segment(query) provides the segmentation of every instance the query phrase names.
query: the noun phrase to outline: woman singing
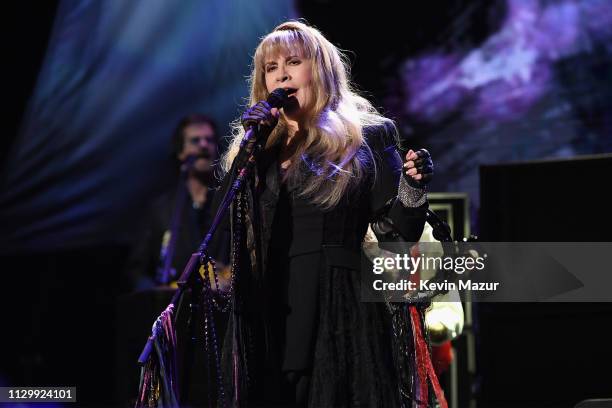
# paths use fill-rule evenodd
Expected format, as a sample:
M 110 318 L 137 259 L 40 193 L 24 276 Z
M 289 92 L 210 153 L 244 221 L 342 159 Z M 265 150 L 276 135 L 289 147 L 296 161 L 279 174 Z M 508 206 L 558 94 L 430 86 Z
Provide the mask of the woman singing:
M 433 165 L 426 150 L 408 151 L 403 162 L 396 149 L 396 126 L 351 89 L 346 58 L 319 31 L 300 22 L 290 21 L 279 25 L 261 41 L 254 54 L 249 108 L 235 124 L 234 138 L 223 160 L 224 167 L 231 176 L 236 170 L 235 158 L 246 129 L 256 124 L 268 139 L 256 157 L 256 173 L 231 207 L 234 277 L 229 324 L 223 346 L 223 397 L 228 405 L 257 406 L 302 406 L 321 407 L 344 406 L 393 407 L 409 404 L 410 395 L 400 392 L 401 376 L 394 351 L 390 312 L 384 303 L 360 302 L 361 245 L 369 225 L 373 225 L 379 241 L 401 238 L 408 242 L 417 242 L 423 230 L 427 205 L 425 186 L 433 173 Z M 277 88 L 288 89 L 289 101 L 281 110 L 271 108 L 265 100 Z

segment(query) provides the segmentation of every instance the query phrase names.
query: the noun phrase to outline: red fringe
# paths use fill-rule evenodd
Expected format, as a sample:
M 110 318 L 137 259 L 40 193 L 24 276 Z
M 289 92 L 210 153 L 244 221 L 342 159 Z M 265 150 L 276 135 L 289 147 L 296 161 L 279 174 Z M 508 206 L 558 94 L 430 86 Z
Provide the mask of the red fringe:
M 439 403 L 441 408 L 448 408 L 447 402 L 445 398 L 444 393 L 440 385 L 433 366 L 427 343 L 425 341 L 421 324 L 421 317 L 417 306 L 413 305 L 409 305 L 415 348 L 415 355 L 418 385 L 417 388 L 417 404 L 424 407 L 428 407 L 428 379 L 430 380 L 436 397 Z

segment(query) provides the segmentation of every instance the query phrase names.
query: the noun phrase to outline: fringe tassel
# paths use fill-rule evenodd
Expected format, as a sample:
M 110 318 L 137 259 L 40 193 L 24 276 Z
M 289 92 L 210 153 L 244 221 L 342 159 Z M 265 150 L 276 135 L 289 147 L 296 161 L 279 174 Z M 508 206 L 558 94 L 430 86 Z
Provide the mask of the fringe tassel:
M 410 318 L 413 334 L 415 353 L 416 383 L 416 399 L 417 407 L 428 407 L 429 398 L 428 391 L 429 384 L 428 380 L 430 381 L 436 397 L 441 408 L 448 408 L 447 402 L 435 372 L 433 366 L 427 343 L 424 336 L 422 328 L 422 313 L 416 305 L 409 305 Z
M 151 337 L 155 348 L 155 353 L 151 353 L 148 360 L 141 370 L 139 395 L 135 405 L 136 408 L 145 408 L 178 407 L 178 390 L 176 360 L 176 335 L 173 323 L 173 310 L 174 306 L 170 305 L 160 316 L 153 325 L 152 333 Z

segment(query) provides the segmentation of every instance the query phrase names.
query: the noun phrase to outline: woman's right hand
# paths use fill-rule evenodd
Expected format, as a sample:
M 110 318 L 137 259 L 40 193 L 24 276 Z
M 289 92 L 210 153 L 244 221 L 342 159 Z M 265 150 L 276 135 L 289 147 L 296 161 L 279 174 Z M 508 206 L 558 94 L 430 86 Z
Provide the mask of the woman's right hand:
M 261 124 L 267 127 L 271 130 L 276 126 L 280 114 L 279 110 L 270 106 L 267 101 L 263 100 L 257 103 L 245 111 L 241 118 L 241 122 L 246 132 L 251 126 L 257 126 L 257 124 Z

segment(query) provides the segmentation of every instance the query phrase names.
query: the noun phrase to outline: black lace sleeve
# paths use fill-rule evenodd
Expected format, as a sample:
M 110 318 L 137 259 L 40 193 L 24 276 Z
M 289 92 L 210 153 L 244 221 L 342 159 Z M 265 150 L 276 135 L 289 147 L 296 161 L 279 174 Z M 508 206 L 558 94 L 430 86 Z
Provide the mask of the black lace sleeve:
M 370 193 L 371 222 L 372 228 L 380 242 L 392 242 L 400 240 L 408 242 L 416 242 L 421 236 L 426 218 L 427 202 L 418 207 L 404 207 L 397 197 L 403 162 L 396 149 L 397 139 L 394 126 L 390 122 L 382 126 L 369 129 L 366 134 L 366 139 L 373 156 L 376 170 L 373 187 Z

